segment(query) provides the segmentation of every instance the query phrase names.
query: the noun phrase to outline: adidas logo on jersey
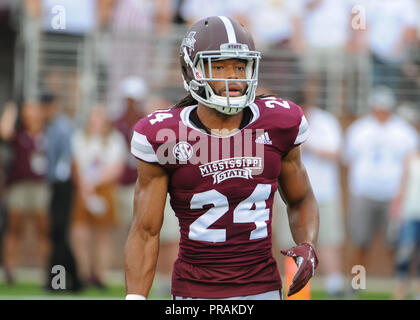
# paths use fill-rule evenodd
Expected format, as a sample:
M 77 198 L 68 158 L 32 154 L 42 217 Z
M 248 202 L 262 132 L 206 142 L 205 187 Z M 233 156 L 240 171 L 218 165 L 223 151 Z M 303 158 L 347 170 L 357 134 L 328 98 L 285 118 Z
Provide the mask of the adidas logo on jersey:
M 255 142 L 261 144 L 265 144 L 272 145 L 272 142 L 269 137 L 268 132 L 265 132 L 265 133 L 261 135 L 257 138 L 256 138 Z

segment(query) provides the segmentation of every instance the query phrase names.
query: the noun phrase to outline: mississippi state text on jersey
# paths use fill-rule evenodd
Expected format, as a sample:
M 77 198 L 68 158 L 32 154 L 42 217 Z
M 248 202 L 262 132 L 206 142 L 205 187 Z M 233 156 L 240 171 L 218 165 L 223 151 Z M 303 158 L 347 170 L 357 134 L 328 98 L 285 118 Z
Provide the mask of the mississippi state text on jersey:
M 308 125 L 300 107 L 289 101 L 273 98 L 257 99 L 249 107 L 253 117 L 246 126 L 228 136 L 218 137 L 204 132 L 193 124 L 190 117 L 197 105 L 157 111 L 139 121 L 135 126 L 130 150 L 136 158 L 161 165 L 171 177 L 168 188 L 171 198 L 171 205 L 178 219 L 181 236 L 178 258 L 174 266 L 172 281 L 172 295 L 185 297 L 218 298 L 256 294 L 281 289 L 281 282 L 276 263 L 272 255 L 271 230 L 273 196 L 277 189 L 282 159 L 291 149 L 304 141 L 308 135 Z

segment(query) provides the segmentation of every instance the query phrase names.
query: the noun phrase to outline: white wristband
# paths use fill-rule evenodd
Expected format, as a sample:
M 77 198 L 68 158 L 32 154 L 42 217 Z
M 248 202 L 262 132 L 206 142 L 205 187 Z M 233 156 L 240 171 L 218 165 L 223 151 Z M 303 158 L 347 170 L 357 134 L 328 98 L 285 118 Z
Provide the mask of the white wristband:
M 146 300 L 146 297 L 142 295 L 138 294 L 128 294 L 127 293 L 125 301 L 126 300 Z

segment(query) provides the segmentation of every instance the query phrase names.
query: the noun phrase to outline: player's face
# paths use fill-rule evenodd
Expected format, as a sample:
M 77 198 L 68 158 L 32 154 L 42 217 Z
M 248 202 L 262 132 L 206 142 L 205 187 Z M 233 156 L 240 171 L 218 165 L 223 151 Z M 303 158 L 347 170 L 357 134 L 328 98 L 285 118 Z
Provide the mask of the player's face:
M 228 59 L 226 60 L 216 61 L 212 61 L 211 66 L 211 72 L 212 78 L 237 79 L 246 79 L 246 62 L 242 60 L 236 59 Z M 244 95 L 246 90 L 246 82 L 239 82 L 229 82 L 228 88 L 230 97 L 235 97 Z M 225 81 L 209 81 L 209 83 L 215 93 L 220 96 L 227 96 L 226 87 Z M 208 63 L 205 65 L 206 71 L 206 75 L 210 76 Z

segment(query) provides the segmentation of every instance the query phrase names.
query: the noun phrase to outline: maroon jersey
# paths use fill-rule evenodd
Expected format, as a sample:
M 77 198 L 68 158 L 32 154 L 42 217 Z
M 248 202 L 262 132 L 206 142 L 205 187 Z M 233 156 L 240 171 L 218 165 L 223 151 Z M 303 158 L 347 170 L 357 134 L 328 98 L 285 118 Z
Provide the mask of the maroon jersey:
M 28 181 L 41 180 L 45 178 L 48 162 L 47 164 L 46 149 L 46 139 L 44 135 L 40 134 L 35 138 L 31 136 L 24 130 L 18 130 L 11 142 L 13 155 L 13 162 L 8 178 L 8 184 L 10 184 L 21 181 Z
M 172 208 L 178 218 L 181 236 L 179 254 L 174 266 L 172 281 L 172 294 L 176 296 L 208 298 L 221 298 L 255 294 L 281 289 L 281 281 L 275 260 L 272 255 L 271 228 L 273 197 L 278 185 L 282 157 L 305 140 L 308 134 L 308 125 L 300 107 L 289 101 L 272 98 L 257 100 L 251 105 L 252 119 L 245 127 L 224 138 L 205 133 L 194 125 L 190 116 L 196 106 L 157 111 L 136 123 L 130 150 L 137 159 L 160 164 L 167 172 L 170 178 L 169 187 Z

